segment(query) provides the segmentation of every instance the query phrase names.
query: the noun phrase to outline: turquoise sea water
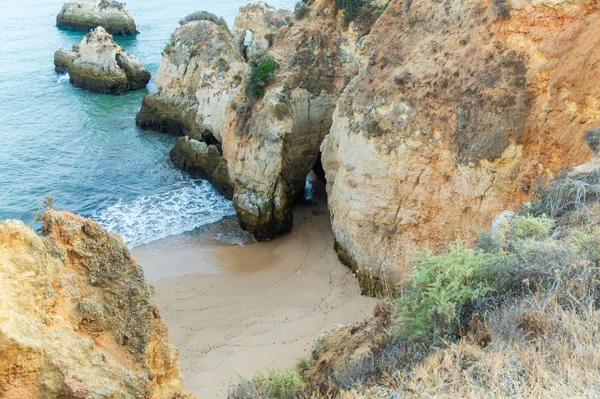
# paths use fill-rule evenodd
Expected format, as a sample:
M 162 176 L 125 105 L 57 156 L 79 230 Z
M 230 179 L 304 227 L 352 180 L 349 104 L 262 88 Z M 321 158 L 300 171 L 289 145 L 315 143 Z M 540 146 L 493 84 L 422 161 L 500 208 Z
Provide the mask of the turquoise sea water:
M 121 234 L 129 245 L 133 246 L 187 231 L 234 213 L 231 203 L 216 193 L 208 183 L 194 179 L 173 167 L 168 159 L 168 152 L 177 138 L 161 133 L 143 131 L 136 127 L 135 118 L 145 94 L 156 89 L 151 82 L 147 89 L 119 96 L 94 94 L 71 86 L 67 77 L 54 73 L 53 52 L 60 48 L 70 48 L 72 44 L 81 40 L 85 32 L 59 30 L 55 26 L 55 19 L 62 6 L 61 0 L 2 0 L 0 15 L 0 193 L 0 219 L 20 219 L 34 226 L 34 217 L 46 196 L 54 196 L 56 207 L 94 218 L 110 230 Z M 194 11 L 207 10 L 225 18 L 232 25 L 239 6 L 247 2 L 242 0 L 202 1 L 180 0 L 130 0 L 126 4 L 136 21 L 140 35 L 115 38 L 124 49 L 137 57 L 154 75 L 158 69 L 162 52 L 180 19 Z M 288 0 L 269 0 L 273 6 L 290 9 L 295 2 Z

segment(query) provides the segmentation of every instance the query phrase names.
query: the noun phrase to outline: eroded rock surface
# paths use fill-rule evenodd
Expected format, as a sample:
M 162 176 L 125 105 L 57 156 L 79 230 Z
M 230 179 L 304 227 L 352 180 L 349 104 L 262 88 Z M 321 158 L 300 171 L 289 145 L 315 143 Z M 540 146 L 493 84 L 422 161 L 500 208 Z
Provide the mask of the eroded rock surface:
M 174 34 L 171 41 L 164 51 L 160 67 L 155 80 L 159 92 L 145 96 L 140 113 L 136 117 L 137 124 L 142 128 L 189 136 L 180 139 L 172 153 L 172 157 L 177 165 L 184 169 L 195 171 L 208 178 L 223 192 L 232 193 L 231 184 L 226 173 L 221 177 L 214 175 L 214 163 L 220 163 L 219 171 L 226 170 L 226 160 L 222 157 L 221 138 L 220 133 L 234 104 L 233 100 L 239 90 L 243 90 L 243 78 L 247 66 L 240 52 L 236 47 L 226 26 L 213 22 L 220 20 L 213 15 L 211 20 L 194 20 L 184 23 Z M 191 141 L 207 143 L 211 158 L 204 161 L 204 155 L 194 155 L 193 151 L 196 147 L 189 145 Z
M 288 11 L 274 8 L 263 2 L 255 2 L 241 7 L 235 20 L 232 33 L 238 45 L 247 59 L 258 59 L 267 53 L 273 43 L 274 37 L 278 30 L 294 20 L 293 14 Z
M 0 397 L 7 398 L 96 398 L 121 397 L 152 398 L 192 398 L 184 391 L 176 349 L 170 344 L 166 327 L 151 300 L 151 289 L 145 281 L 142 269 L 135 261 L 120 238 L 105 231 L 95 222 L 68 213 L 49 210 L 45 213 L 43 234 L 39 236 L 20 221 L 0 222 Z
M 129 35 L 138 33 L 134 19 L 126 8 L 124 3 L 114 0 L 68 0 L 64 4 L 60 12 L 57 17 L 56 26 L 62 28 L 87 31 L 93 29 L 99 26 L 103 26 L 109 33 L 117 35 Z
M 84 37 L 80 44 L 74 45 L 72 51 L 62 49 L 57 51 L 54 55 L 55 70 L 59 73 L 69 73 L 70 83 L 77 87 L 95 92 L 111 94 L 121 94 L 127 91 L 140 89 L 146 87 L 151 77 L 150 72 L 142 66 L 135 56 L 127 54 L 114 40 L 112 36 L 103 28 L 99 26 Z
M 290 230 L 292 226 L 291 207 L 295 199 L 303 190 L 306 176 L 316 164 L 324 136 L 328 133 L 337 96 L 358 71 L 357 47 L 361 38 L 373 22 L 375 11 L 368 9 L 363 18 L 349 24 L 343 21 L 342 13 L 329 0 L 319 0 L 312 5 L 308 13 L 315 17 L 293 22 L 291 13 L 275 9 L 263 3 L 251 4 L 241 8 L 231 35 L 227 30 L 210 21 L 190 22 L 179 28 L 165 52 L 156 81 L 160 93 L 147 96 L 136 121 L 142 127 L 188 135 L 190 140 L 180 139 L 172 154 L 176 155 L 176 164 L 213 176 L 206 164 L 214 164 L 212 160 L 202 161 L 204 147 L 190 146 L 191 140 L 203 141 L 221 152 L 228 171 L 228 179 L 212 178 L 225 192 L 231 193 L 242 225 L 260 239 L 268 239 Z M 271 58 L 278 64 L 274 79 L 263 87 L 264 95 L 252 95 L 252 70 Z M 248 31 L 252 40 L 243 44 Z M 224 189 L 220 181 L 230 181 Z M 213 151 L 205 153 L 212 159 Z M 199 148 L 195 155 L 190 151 Z
M 562 169 L 585 162 L 591 155 L 584 138 L 587 132 L 600 124 L 600 49 L 598 45 L 600 14 L 596 2 L 521 1 L 485 3 L 474 1 L 443 3 L 416 0 L 410 3 L 392 1 L 367 38 L 364 49 L 368 61 L 338 101 L 330 133 L 323 143 L 323 165 L 326 172 L 331 218 L 341 257 L 354 268 L 372 267 L 375 275 L 383 264 L 404 274 L 410 271 L 410 260 L 416 251 L 429 250 L 438 251 L 457 238 L 472 243 L 478 231 L 489 229 L 495 214 L 506 209 L 515 209 L 530 199 L 535 185 L 554 176 Z

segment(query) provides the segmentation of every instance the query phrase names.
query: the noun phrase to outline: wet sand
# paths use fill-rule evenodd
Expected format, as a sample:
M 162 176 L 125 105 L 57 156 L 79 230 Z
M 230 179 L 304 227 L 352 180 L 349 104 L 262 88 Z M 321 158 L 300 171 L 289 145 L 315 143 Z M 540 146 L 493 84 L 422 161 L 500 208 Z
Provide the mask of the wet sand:
M 294 229 L 290 234 L 272 241 L 247 245 L 231 245 L 225 240 L 216 240 L 212 231 L 193 236 L 187 235 L 172 237 L 132 250 L 133 254 L 144 268 L 147 278 L 157 291 L 154 299 L 168 327 L 171 341 L 179 350 L 181 367 L 187 390 L 201 398 L 226 398 L 228 383 L 238 375 L 250 376 L 259 370 L 291 366 L 303 355 L 308 355 L 317 337 L 337 324 L 350 324 L 362 320 L 370 314 L 375 303 L 373 299 L 360 296 L 357 282 L 348 268 L 340 263 L 333 248 L 333 236 L 324 202 L 320 201 L 311 206 L 297 206 L 294 215 Z

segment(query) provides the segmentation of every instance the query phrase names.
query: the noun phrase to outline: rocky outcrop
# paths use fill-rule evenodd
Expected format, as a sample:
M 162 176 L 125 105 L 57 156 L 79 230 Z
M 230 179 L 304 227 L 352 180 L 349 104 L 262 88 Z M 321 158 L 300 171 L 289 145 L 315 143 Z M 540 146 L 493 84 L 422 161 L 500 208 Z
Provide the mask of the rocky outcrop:
M 293 22 L 294 18 L 292 13 L 288 11 L 274 8 L 263 2 L 255 2 L 241 7 L 235 20 L 232 33 L 239 47 L 246 58 L 252 60 L 256 60 L 265 55 L 273 43 L 274 37 L 279 29 Z
M 338 101 L 331 130 L 323 144 L 322 162 L 326 172 L 330 213 L 338 250 L 342 258 L 355 269 L 372 268 L 376 275 L 383 264 L 407 274 L 411 268 L 410 260 L 417 250 L 439 251 L 455 239 L 473 243 L 479 230 L 488 230 L 495 215 L 504 209 L 515 209 L 530 199 L 535 185 L 555 176 L 558 171 L 585 162 L 591 155 L 585 140 L 586 133 L 600 124 L 600 52 L 597 39 L 600 32 L 600 11 L 594 2 L 523 1 L 483 3 L 476 0 L 451 3 L 439 3 L 415 0 L 411 2 L 392 1 L 365 40 L 363 53 L 369 60 Z
M 169 343 L 167 329 L 151 299 L 151 288 L 145 281 L 142 269 L 135 261 L 120 238 L 105 231 L 95 222 L 67 213 L 48 210 L 44 216 L 44 228 L 41 237 L 20 221 L 0 222 L 0 397 L 7 398 L 85 398 L 125 397 L 148 398 L 192 398 L 184 391 L 176 349 Z
M 269 46 L 266 56 L 275 60 L 279 66 L 271 83 L 266 86 L 264 97 L 250 98 L 244 93 L 239 96 L 233 124 L 226 125 L 222 133 L 224 154 L 228 161 L 230 177 L 235 183 L 233 201 L 242 225 L 259 239 L 268 239 L 290 230 L 292 226 L 291 206 L 304 189 L 306 176 L 315 166 L 319 157 L 321 142 L 329 130 L 337 97 L 357 72 L 360 60 L 356 57 L 362 36 L 367 32 L 379 12 L 376 8 L 366 6 L 362 17 L 347 24 L 341 10 L 337 9 L 332 1 L 320 0 L 312 3 L 305 17 L 280 28 L 273 34 L 269 16 L 273 12 L 263 11 L 265 16 L 259 19 L 256 15 L 244 16 L 243 11 L 254 13 L 263 8 L 246 6 L 238 17 L 234 31 L 256 30 L 253 41 L 262 37 L 268 38 Z M 249 64 L 255 69 L 260 67 L 261 59 L 249 59 Z M 252 86 L 252 75 L 248 84 Z
M 117 35 L 129 35 L 138 33 L 133 17 L 125 7 L 125 3 L 114 0 L 68 0 L 64 4 L 60 12 L 57 17 L 56 26 L 62 28 L 87 31 L 100 26 L 104 27 L 109 33 Z
M 62 49 L 57 51 L 54 55 L 55 70 L 59 73 L 69 73 L 70 84 L 90 91 L 111 94 L 121 94 L 127 91 L 145 88 L 151 77 L 150 72 L 143 67 L 136 57 L 128 54 L 114 41 L 112 37 L 104 28 L 99 26 L 91 32 L 86 35 L 80 43 L 74 46 L 72 51 Z
M 235 46 L 227 27 L 216 17 L 206 13 L 197 13 L 201 19 L 197 20 L 186 18 L 174 34 L 171 41 L 164 51 L 160 67 L 155 80 L 159 92 L 145 96 L 140 113 L 136 117 L 137 124 L 144 129 L 149 129 L 187 136 L 180 139 L 172 153 L 172 158 L 176 164 L 184 169 L 196 172 L 209 179 L 224 193 L 231 195 L 232 189 L 226 170 L 226 160 L 222 157 L 221 138 L 220 133 L 231 109 L 234 105 L 233 100 L 237 92 L 244 89 L 242 83 L 246 65 L 239 51 Z
M 229 177 L 226 192 L 233 192 L 233 199 L 241 224 L 259 239 L 268 239 L 290 230 L 292 226 L 291 207 L 295 199 L 303 190 L 306 176 L 316 164 L 324 136 L 328 133 L 336 99 L 345 86 L 358 71 L 357 48 L 360 38 L 374 20 L 377 10 L 369 8 L 362 18 L 348 25 L 341 12 L 328 0 L 321 0 L 313 3 L 308 12 L 315 17 L 293 22 L 290 13 L 275 9 L 263 3 L 252 4 L 241 8 L 233 30 L 233 36 L 213 22 L 206 21 L 184 24 L 175 34 L 171 43 L 166 49 L 156 82 L 160 92 L 146 97 L 137 120 L 142 127 L 188 135 L 190 140 L 181 139 L 172 154 L 177 154 L 176 164 L 212 175 L 203 164 L 214 161 L 201 161 L 204 152 L 214 158 L 214 152 L 206 152 L 203 147 L 189 145 L 193 139 L 221 149 Z M 260 81 L 255 75 L 269 60 L 275 60 L 277 67 L 274 78 L 269 82 Z M 226 62 L 221 61 L 215 54 L 217 49 Z M 191 53 L 192 43 L 197 43 L 195 52 Z M 184 153 L 188 154 L 184 163 L 180 155 Z M 218 65 L 230 65 L 227 71 Z M 189 151 L 198 148 L 195 156 Z M 211 178 L 214 183 L 223 179 Z

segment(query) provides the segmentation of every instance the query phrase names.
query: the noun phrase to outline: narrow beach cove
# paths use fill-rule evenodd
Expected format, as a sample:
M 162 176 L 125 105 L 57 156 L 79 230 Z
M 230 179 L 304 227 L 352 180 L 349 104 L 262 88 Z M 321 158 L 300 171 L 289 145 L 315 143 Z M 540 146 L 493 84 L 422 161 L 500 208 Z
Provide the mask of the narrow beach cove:
M 375 303 L 374 299 L 360 296 L 358 284 L 349 269 L 340 263 L 333 248 L 334 241 L 325 202 L 321 199 L 297 206 L 294 213 L 294 227 L 291 233 L 276 240 L 242 246 L 226 245 L 211 238 L 184 236 L 168 238 L 134 249 L 132 253 L 144 268 L 147 277 L 156 290 L 154 299 L 169 329 L 170 339 L 179 350 L 181 366 L 187 390 L 201 398 L 226 398 L 227 384 L 239 374 L 249 376 L 260 370 L 292 366 L 301 356 L 310 355 L 311 348 L 319 336 L 339 324 L 348 325 L 362 320 L 370 314 Z

